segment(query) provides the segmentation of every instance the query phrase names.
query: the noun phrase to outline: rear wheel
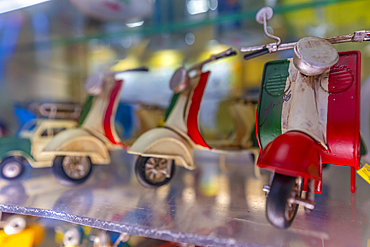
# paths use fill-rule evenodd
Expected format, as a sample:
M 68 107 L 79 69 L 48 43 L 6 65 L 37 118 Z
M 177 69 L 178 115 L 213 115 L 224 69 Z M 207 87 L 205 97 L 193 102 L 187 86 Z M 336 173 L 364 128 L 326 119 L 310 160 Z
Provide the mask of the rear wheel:
M 150 157 L 143 157 L 139 156 L 136 162 L 135 171 L 139 183 L 145 187 L 150 188 L 157 188 L 166 184 L 171 180 L 175 172 L 175 165 L 174 160 L 162 158 Z M 166 175 L 169 173 L 169 176 Z
M 0 164 L 0 174 L 2 178 L 7 179 L 9 180 L 18 178 L 19 177 L 23 174 L 25 167 L 24 168 L 24 163 L 25 159 L 22 157 L 16 157 L 12 156 L 4 159 Z
M 298 178 L 292 177 L 287 176 L 275 173 L 266 202 L 266 216 L 269 222 L 276 227 L 281 228 L 286 228 L 290 227 L 296 215 L 298 208 L 298 204 L 289 203 L 287 199 L 301 196 L 301 187 Z
M 80 184 L 84 182 L 88 179 L 91 174 L 92 170 L 92 164 L 90 158 L 87 156 L 58 156 L 54 159 L 53 168 L 53 172 L 55 176 L 62 184 L 67 185 L 75 185 Z

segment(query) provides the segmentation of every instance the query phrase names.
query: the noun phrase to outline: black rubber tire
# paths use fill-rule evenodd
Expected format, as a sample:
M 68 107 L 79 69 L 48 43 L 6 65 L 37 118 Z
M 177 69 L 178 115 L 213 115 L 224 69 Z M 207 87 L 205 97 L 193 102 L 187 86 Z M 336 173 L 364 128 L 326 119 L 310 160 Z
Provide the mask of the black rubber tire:
M 145 165 L 147 161 L 147 160 L 152 157 L 145 157 L 139 156 L 137 159 L 135 166 L 135 173 L 139 183 L 144 187 L 154 189 L 162 186 L 170 182 L 175 173 L 175 169 L 176 167 L 174 160 L 172 160 L 171 174 L 170 178 L 166 178 L 164 181 L 157 183 L 152 181 L 148 178 L 146 177 L 145 172 Z
M 92 169 L 93 165 L 91 161 L 90 157 L 87 157 L 88 160 L 90 165 L 90 169 L 84 177 L 78 179 L 72 178 L 68 176 L 63 167 L 63 161 L 66 156 L 56 156 L 54 160 L 52 168 L 54 176 L 55 176 L 58 181 L 62 184 L 67 186 L 71 186 L 81 184 L 85 182 L 90 176 L 92 172 Z
M 290 227 L 296 215 L 298 209 L 298 205 L 293 206 L 295 207 L 293 214 L 289 219 L 286 215 L 285 212 L 288 203 L 287 201 L 290 196 L 293 189 L 294 189 L 295 183 L 296 178 L 283 175 L 275 173 L 274 177 L 266 202 L 266 216 L 269 222 L 273 225 L 278 228 L 282 228 L 284 229 Z M 302 193 L 299 191 L 299 195 Z
M 10 180 L 16 179 L 18 178 L 24 173 L 25 167 L 24 162 L 25 164 L 25 160 L 24 158 L 20 156 L 17 157 L 11 156 L 4 158 L 3 160 L 0 164 L 0 175 L 3 179 Z M 18 164 L 20 169 L 17 175 L 12 177 L 10 177 L 5 174 L 4 175 L 4 170 L 5 166 L 12 162 L 14 162 Z

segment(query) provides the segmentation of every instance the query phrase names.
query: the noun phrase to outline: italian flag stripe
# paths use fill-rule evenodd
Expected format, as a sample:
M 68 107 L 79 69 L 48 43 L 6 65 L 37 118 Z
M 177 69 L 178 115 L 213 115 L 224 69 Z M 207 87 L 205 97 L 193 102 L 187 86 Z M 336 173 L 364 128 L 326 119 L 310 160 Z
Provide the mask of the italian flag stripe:
M 322 162 L 332 164 L 359 167 L 360 144 L 359 127 L 360 84 L 360 53 L 356 51 L 339 52 L 340 57 L 338 63 L 330 68 L 329 77 L 322 86 L 328 92 L 326 97 L 321 98 L 319 106 L 323 109 L 327 109 L 327 114 L 321 125 L 322 131 L 322 138 L 326 143 L 328 147 L 328 151 L 323 151 Z M 288 94 L 289 90 L 284 93 L 289 72 L 290 60 L 281 60 L 267 63 L 265 66 L 260 93 L 258 109 L 257 126 L 257 135 L 261 149 L 264 149 L 268 143 L 274 140 L 277 136 L 282 134 L 282 114 L 284 103 L 292 97 Z M 300 107 L 307 110 L 307 105 Z

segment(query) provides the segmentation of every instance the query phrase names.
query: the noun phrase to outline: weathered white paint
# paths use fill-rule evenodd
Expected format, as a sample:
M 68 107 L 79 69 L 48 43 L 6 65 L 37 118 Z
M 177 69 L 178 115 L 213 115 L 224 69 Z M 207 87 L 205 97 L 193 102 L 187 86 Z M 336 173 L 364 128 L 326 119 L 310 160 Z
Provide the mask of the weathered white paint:
M 323 145 L 326 149 L 326 136 L 328 103 L 328 71 L 318 76 L 306 76 L 300 73 L 294 65 L 290 59 L 291 62 L 289 68 L 289 76 L 286 83 L 291 85 L 285 93 L 286 95 L 290 94 L 291 98 L 283 103 L 281 123 L 282 129 L 282 133 L 293 130 L 296 130 L 304 132 L 308 134 Z

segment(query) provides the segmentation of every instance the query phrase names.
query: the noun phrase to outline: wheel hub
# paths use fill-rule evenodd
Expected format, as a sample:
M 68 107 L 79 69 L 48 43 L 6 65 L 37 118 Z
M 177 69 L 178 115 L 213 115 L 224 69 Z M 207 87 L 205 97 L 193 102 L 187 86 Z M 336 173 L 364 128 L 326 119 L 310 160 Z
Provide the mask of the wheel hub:
M 17 162 L 13 161 L 15 162 L 10 162 L 4 165 L 3 169 L 3 173 L 5 177 L 9 178 L 13 178 L 19 175 L 22 169 L 21 170 L 21 165 Z
M 77 156 L 66 156 L 63 161 L 63 168 L 66 174 L 70 177 L 74 179 L 80 179 L 86 176 L 89 171 L 90 166 L 90 162 L 89 162 L 87 157 Z
M 285 211 L 285 216 L 288 220 L 292 218 L 294 216 L 296 207 L 298 205 L 295 203 L 293 203 L 289 200 L 288 200 Z M 295 198 L 300 196 L 301 187 L 301 183 L 302 183 L 300 178 L 296 178 L 294 186 L 291 192 L 290 198 Z
M 168 160 L 163 158 L 156 158 L 150 157 L 147 161 L 145 165 L 145 176 L 153 182 L 158 183 L 163 182 L 166 178 L 168 170 Z

